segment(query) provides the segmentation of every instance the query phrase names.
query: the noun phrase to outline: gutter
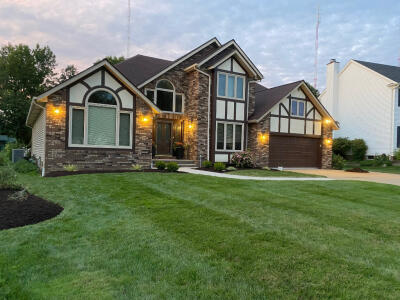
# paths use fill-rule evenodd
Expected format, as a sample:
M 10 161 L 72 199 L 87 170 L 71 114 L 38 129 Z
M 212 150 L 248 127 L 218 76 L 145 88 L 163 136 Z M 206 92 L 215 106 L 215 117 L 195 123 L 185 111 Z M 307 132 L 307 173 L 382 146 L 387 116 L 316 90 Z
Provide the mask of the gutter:
M 211 89 L 211 76 L 207 73 L 203 71 L 198 68 L 198 64 L 194 64 L 184 69 L 185 72 L 196 71 L 197 71 L 202 74 L 207 76 L 208 78 L 208 85 L 209 89 L 208 94 L 208 112 L 207 123 L 208 127 L 207 134 L 207 160 L 210 160 L 210 144 L 209 146 L 210 138 L 210 109 Z

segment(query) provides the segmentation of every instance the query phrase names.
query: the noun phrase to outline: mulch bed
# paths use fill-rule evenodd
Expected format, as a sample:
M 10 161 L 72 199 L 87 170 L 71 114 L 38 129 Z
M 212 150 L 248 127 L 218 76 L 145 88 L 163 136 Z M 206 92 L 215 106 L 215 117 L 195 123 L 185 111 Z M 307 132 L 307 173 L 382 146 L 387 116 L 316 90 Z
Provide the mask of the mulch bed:
M 57 171 L 48 173 L 45 177 L 57 177 L 73 175 L 87 174 L 91 174 L 112 173 L 141 173 L 145 172 L 156 173 L 172 173 L 166 170 L 150 169 L 144 169 L 139 171 L 137 170 L 128 170 L 124 169 L 126 170 L 88 170 L 68 171 Z M 183 173 L 181 172 L 172 172 L 175 173 Z
M 369 171 L 362 169 L 358 167 L 356 167 L 354 168 L 345 170 L 346 172 L 350 172 L 363 173 L 369 173 Z
M 9 200 L 8 196 L 16 192 L 16 190 L 0 190 L 0 230 L 24 226 L 41 222 L 54 217 L 61 213 L 63 209 L 61 206 L 43 199 L 39 197 L 29 194 L 28 198 L 24 200 Z

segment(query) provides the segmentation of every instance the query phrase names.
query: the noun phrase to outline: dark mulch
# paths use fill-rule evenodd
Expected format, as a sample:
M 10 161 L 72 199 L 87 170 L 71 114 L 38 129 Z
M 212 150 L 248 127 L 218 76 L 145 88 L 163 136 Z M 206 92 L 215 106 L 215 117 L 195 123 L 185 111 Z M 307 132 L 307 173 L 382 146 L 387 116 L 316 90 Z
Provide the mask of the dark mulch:
M 358 167 L 356 167 L 354 168 L 345 170 L 346 172 L 350 172 L 363 173 L 369 173 L 369 171 L 362 169 Z
M 64 209 L 61 206 L 30 194 L 27 199 L 19 201 L 17 200 L 8 200 L 8 196 L 17 191 L 13 190 L 0 190 L 0 230 L 23 226 L 38 223 L 56 216 Z
M 136 173 L 147 172 L 154 173 L 152 172 L 163 173 L 171 173 L 166 170 L 150 169 L 144 169 L 139 171 L 137 170 L 128 170 L 124 169 L 126 170 L 88 170 L 68 171 L 59 171 L 51 172 L 46 175 L 46 177 L 56 177 L 73 175 L 86 174 L 91 174 L 112 173 L 125 173 L 130 172 Z M 182 173 L 180 172 L 173 172 L 176 173 Z

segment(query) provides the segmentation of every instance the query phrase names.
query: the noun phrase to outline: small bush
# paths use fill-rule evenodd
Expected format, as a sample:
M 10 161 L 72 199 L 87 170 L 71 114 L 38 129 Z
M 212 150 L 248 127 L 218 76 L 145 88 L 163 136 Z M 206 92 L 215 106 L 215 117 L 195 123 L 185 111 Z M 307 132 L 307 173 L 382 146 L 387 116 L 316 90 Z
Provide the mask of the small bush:
M 170 162 L 166 164 L 167 171 L 170 172 L 175 172 L 179 169 L 179 165 L 175 162 Z
M 155 165 L 158 170 L 164 170 L 166 167 L 166 163 L 163 161 L 156 161 Z
M 235 167 L 240 168 L 252 168 L 255 166 L 255 162 L 253 156 L 250 152 L 246 151 L 242 152 L 235 153 L 232 155 L 231 162 Z
M 345 157 L 347 153 L 351 150 L 351 141 L 349 140 L 350 139 L 346 137 L 344 138 L 335 138 L 333 141 L 332 146 L 332 150 L 334 154 L 339 155 L 343 157 Z
M 23 201 L 27 200 L 29 196 L 28 192 L 24 189 L 20 191 L 18 191 L 8 196 L 8 200 L 15 201 Z
M 394 155 L 394 159 L 399 160 L 400 160 L 400 149 L 398 149 L 394 152 L 393 157 Z
M 0 168 L 0 189 L 10 189 L 19 188 L 19 186 L 16 181 L 17 176 L 15 171 L 10 167 L 2 167 L 4 168 Z
M 68 165 L 63 166 L 63 169 L 68 172 L 74 172 L 78 171 L 78 167 L 77 166 L 72 164 L 68 164 Z
M 342 170 L 344 168 L 345 164 L 345 160 L 342 156 L 334 154 L 333 153 L 332 160 L 332 167 L 333 169 Z
M 0 154 L 0 166 L 4 166 L 8 164 L 10 162 L 5 151 L 1 151 Z
M 213 167 L 215 171 L 222 171 L 226 169 L 226 167 L 225 163 L 221 162 L 217 162 L 215 163 L 214 163 Z
M 19 173 L 27 173 L 39 170 L 35 164 L 24 159 L 22 159 L 18 161 L 13 165 L 14 170 Z
M 207 160 L 205 160 L 204 162 L 203 160 L 202 167 L 205 168 L 212 168 L 213 165 L 211 161 Z
M 139 164 L 135 164 L 131 166 L 132 170 L 139 171 L 141 171 L 142 170 L 142 166 Z
M 383 155 L 379 155 L 375 156 L 374 161 L 373 159 L 374 165 L 375 166 L 384 166 L 382 165 L 391 166 L 392 164 L 392 162 L 386 154 L 381 154 Z
M 235 167 L 231 166 L 230 166 L 225 169 L 228 171 L 233 171 L 237 170 Z
M 355 139 L 351 141 L 351 145 L 352 155 L 353 160 L 361 161 L 364 160 L 368 147 L 363 139 Z

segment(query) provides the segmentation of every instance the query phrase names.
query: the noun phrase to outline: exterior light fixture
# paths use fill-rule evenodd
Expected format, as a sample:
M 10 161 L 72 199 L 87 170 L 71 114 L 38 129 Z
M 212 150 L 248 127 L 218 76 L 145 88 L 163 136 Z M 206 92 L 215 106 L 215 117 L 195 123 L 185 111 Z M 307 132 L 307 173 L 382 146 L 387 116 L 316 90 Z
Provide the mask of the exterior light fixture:
M 147 117 L 143 117 L 142 120 L 143 122 L 147 122 L 149 119 Z
M 331 122 L 331 120 L 329 119 L 325 119 L 325 123 L 328 124 L 332 123 Z
M 59 109 L 55 109 L 54 112 L 55 114 L 59 114 L 60 112 L 60 110 Z
M 193 127 L 192 123 L 191 125 L 190 123 L 188 126 L 189 129 L 192 129 Z
M 328 138 L 326 138 L 325 141 L 326 144 L 328 145 L 332 144 L 332 139 Z

